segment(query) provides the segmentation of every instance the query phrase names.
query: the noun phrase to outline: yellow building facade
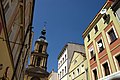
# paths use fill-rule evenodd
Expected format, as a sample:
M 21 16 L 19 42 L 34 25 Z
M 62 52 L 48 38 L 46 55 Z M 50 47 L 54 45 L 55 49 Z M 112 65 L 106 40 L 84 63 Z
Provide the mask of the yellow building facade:
M 69 69 L 69 80 L 87 80 L 88 79 L 87 76 L 88 78 L 87 73 L 88 75 L 87 68 L 87 62 L 86 58 L 85 53 L 81 52 L 76 52 L 76 50 L 73 54 L 70 64 Z
M 99 80 L 97 79 L 103 80 L 107 80 L 117 78 L 120 76 L 120 1 L 118 0 L 112 1 L 114 0 L 107 0 L 103 7 L 101 9 L 90 24 L 89 25 L 85 31 L 84 30 L 82 37 L 83 35 L 85 47 L 87 60 L 88 62 L 88 79 L 91 80 Z
M 30 55 L 31 51 L 31 45 L 33 32 L 32 31 L 32 24 L 33 14 L 34 4 L 34 0 L 0 0 L 0 68 L 1 66 L 0 73 L 0 79 L 4 79 L 5 78 L 11 80 L 24 80 L 25 68 L 28 62 L 28 56 Z

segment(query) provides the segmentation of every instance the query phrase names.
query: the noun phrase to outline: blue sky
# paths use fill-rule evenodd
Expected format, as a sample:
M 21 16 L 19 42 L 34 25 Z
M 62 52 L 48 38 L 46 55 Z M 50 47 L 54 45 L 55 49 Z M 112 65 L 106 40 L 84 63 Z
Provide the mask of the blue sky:
M 47 23 L 46 28 L 47 34 L 46 32 L 46 36 L 48 43 L 48 47 L 47 51 L 49 55 L 48 60 L 47 68 L 49 72 L 53 69 L 56 71 L 57 71 L 57 58 L 60 52 L 64 46 L 67 42 L 72 42 L 76 43 L 83 44 L 83 41 L 82 34 L 86 28 L 87 27 L 104 4 L 107 1 L 105 0 L 36 0 L 35 3 L 34 16 L 33 20 L 33 24 L 34 30 L 33 28 L 34 33 L 33 42 L 32 50 L 34 49 L 34 45 L 35 41 L 39 38 L 40 34 L 41 29 L 42 30 L 45 20 Z

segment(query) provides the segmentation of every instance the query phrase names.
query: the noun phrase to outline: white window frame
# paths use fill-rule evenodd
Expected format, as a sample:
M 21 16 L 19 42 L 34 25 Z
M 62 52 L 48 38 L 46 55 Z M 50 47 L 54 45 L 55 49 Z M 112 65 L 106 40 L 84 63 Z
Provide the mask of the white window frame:
M 104 65 L 107 61 L 110 72 L 110 75 L 112 73 L 110 67 L 109 61 L 107 60 L 105 61 L 101 64 L 101 66 L 103 77 L 105 77 L 105 72 L 103 67 L 103 63 Z
M 96 68 L 97 71 L 97 75 L 99 80 L 98 71 L 97 67 L 96 67 L 91 70 L 92 72 L 92 76 L 93 80 L 95 80 L 94 77 L 93 69 L 94 71 Z
M 102 40 L 103 48 L 105 49 L 103 38 L 101 38 L 103 37 L 99 38 L 96 42 L 98 53 L 100 53 L 100 52 L 99 48 L 98 43 L 100 40 L 101 39 Z
M 109 32 L 112 28 L 115 34 L 116 38 L 118 38 L 117 32 L 116 31 L 113 25 L 107 30 L 106 34 L 109 45 L 111 42 L 108 32 Z
M 120 55 L 120 51 L 119 53 L 115 54 L 113 57 L 115 64 L 117 71 L 120 71 L 119 67 L 117 66 L 119 66 L 115 57 L 119 55 Z
M 91 53 L 90 53 L 93 49 L 93 55 L 94 53 L 94 49 L 93 45 L 91 46 L 90 47 L 88 51 L 89 51 L 89 59 L 93 58 L 91 57 Z

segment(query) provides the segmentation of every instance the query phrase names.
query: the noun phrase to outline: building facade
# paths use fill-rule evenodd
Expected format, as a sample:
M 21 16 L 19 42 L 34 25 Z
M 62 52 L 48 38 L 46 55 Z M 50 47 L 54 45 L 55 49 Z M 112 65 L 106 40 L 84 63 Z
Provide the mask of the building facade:
M 48 80 L 58 80 L 58 73 L 53 70 L 52 70 L 48 77 Z
M 72 58 L 70 62 L 69 71 L 69 80 L 88 80 L 88 76 L 87 73 L 88 75 L 87 68 L 87 62 L 85 54 L 85 52 L 76 52 L 76 50 L 73 54 Z
M 32 31 L 32 22 L 33 16 L 34 4 L 34 0 L 0 0 L 0 68 L 1 66 L 0 73 L 0 79 L 4 79 L 5 78 L 11 80 L 24 80 L 25 68 L 28 62 L 27 60 L 29 55 L 30 55 L 31 51 L 31 45 L 33 32 Z
M 26 70 L 26 72 L 24 80 L 48 80 L 49 73 L 47 71 L 47 57 L 48 59 L 47 48 L 48 44 L 46 40 L 45 33 L 46 35 L 46 31 L 44 28 L 41 32 L 42 35 L 41 35 L 39 39 L 37 39 L 37 41 L 35 43 L 34 51 L 31 53 L 30 64 Z
M 58 79 L 61 80 L 69 80 L 69 70 L 68 70 L 72 56 L 73 56 L 73 52 L 76 51 L 82 51 L 83 52 L 84 51 L 84 47 L 78 44 L 69 42 L 69 43 L 66 44 L 60 53 L 58 57 Z
M 84 43 L 85 45 L 86 55 L 88 63 L 88 70 L 89 76 L 88 74 L 89 80 L 99 80 L 97 79 L 104 80 L 104 79 L 107 80 L 117 78 L 120 76 L 120 0 L 107 0 L 103 7 L 101 9 L 90 24 L 87 28 L 83 33 Z

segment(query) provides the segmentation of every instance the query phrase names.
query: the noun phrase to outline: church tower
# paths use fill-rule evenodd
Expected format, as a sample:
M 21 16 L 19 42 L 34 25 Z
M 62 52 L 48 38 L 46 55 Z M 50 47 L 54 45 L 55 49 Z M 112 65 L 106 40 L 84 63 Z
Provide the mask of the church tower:
M 47 71 L 47 57 L 48 59 L 47 48 L 48 44 L 45 36 L 46 35 L 46 31 L 44 27 L 43 30 L 41 32 L 41 37 L 40 35 L 39 39 L 36 40 L 34 50 L 31 54 L 30 59 L 30 64 L 26 70 L 25 80 L 47 80 L 47 78 L 49 74 Z

